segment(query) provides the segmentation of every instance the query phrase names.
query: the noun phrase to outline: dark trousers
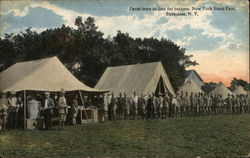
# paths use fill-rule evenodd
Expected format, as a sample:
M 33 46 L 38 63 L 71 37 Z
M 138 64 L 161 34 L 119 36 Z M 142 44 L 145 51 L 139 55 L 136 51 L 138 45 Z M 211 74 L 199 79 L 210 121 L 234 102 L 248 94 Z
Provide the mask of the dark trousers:
M 42 116 L 44 117 L 45 125 L 45 129 L 51 129 L 52 127 L 52 113 L 51 109 L 44 109 L 42 112 Z
M 16 129 L 17 123 L 17 112 L 10 112 L 9 117 L 9 124 L 10 128 L 15 129 Z

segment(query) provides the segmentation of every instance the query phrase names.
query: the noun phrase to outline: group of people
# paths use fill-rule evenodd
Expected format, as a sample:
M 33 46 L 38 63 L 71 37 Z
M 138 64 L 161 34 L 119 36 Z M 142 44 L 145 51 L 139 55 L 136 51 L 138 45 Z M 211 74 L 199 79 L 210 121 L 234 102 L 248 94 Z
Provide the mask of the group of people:
M 228 94 L 227 98 L 223 99 L 221 95 L 217 95 L 201 93 L 195 93 L 191 92 L 191 94 L 182 91 L 175 96 L 170 95 L 167 93 L 162 94 L 162 93 L 155 94 L 155 93 L 145 96 L 140 93 L 139 97 L 135 91 L 132 96 L 128 97 L 125 92 L 124 94 L 120 93 L 118 97 L 115 97 L 113 93 L 107 95 L 103 97 L 103 108 L 105 116 L 110 120 L 125 119 L 131 118 L 136 119 L 143 119 L 166 118 L 173 117 L 196 116 L 201 116 L 215 114 L 233 114 L 250 113 L 250 105 L 249 101 L 250 99 L 248 95 L 234 95 Z
M 36 100 L 40 103 L 38 117 L 44 121 L 45 129 L 52 129 L 52 118 L 57 116 L 58 118 L 59 129 L 63 129 L 66 118 L 69 114 L 68 109 L 70 109 L 70 114 L 72 118 L 77 118 L 79 106 L 85 108 L 92 106 L 99 109 L 100 114 L 105 119 L 99 119 L 102 120 L 135 119 L 160 119 L 175 117 L 198 116 L 217 114 L 233 114 L 250 113 L 250 99 L 248 95 L 233 95 L 229 94 L 225 100 L 221 95 L 206 94 L 204 93 L 195 93 L 191 92 L 190 94 L 182 91 L 175 96 L 171 95 L 168 93 L 153 93 L 145 96 L 141 93 L 139 96 L 135 90 L 132 96 L 127 96 L 126 93 L 119 93 L 119 97 L 115 97 L 113 92 L 91 97 L 85 96 L 81 99 L 81 106 L 79 103 L 79 98 L 77 94 L 67 100 L 65 96 L 65 92 L 63 89 L 60 93 L 59 97 L 55 93 L 52 98 L 50 92 L 45 92 L 43 96 L 37 97 L 27 96 L 27 102 Z M 5 92 L 0 92 L 0 131 L 5 131 L 7 125 L 11 128 L 17 128 L 18 114 L 23 114 L 23 105 L 23 97 L 17 97 L 15 92 L 10 92 L 7 98 Z
M 44 119 L 45 123 L 45 129 L 48 130 L 52 129 L 52 117 L 57 113 L 59 119 L 58 120 L 59 123 L 57 124 L 59 125 L 58 129 L 60 130 L 64 129 L 64 123 L 66 120 L 66 116 L 68 112 L 68 108 L 67 103 L 65 96 L 65 92 L 66 91 L 62 90 L 59 97 L 56 96 L 56 98 L 52 99 L 49 92 L 45 92 L 45 98 L 42 102 L 40 110 L 40 114 L 39 114 L 42 119 Z
M 16 128 L 17 126 L 17 116 L 19 108 L 21 108 L 22 105 L 21 104 L 16 96 L 16 94 L 15 92 L 11 92 L 9 97 L 7 99 L 6 94 L 7 93 L 1 92 L 0 93 L 0 131 L 5 131 L 6 129 L 7 121 L 12 128 Z
M 51 129 L 52 127 L 52 117 L 57 113 L 59 120 L 58 118 L 59 125 L 59 129 L 63 129 L 64 127 L 64 123 L 66 119 L 66 115 L 68 112 L 67 103 L 65 97 L 65 92 L 66 91 L 62 90 L 59 97 L 51 99 L 50 92 L 46 92 L 44 93 L 44 97 L 38 101 L 40 106 L 38 107 L 39 112 L 37 118 L 40 118 L 44 120 L 45 128 L 46 129 Z M 12 129 L 16 129 L 20 118 L 20 113 L 22 118 L 23 116 L 23 106 L 24 100 L 21 98 L 16 96 L 16 93 L 12 91 L 7 98 L 6 92 L 0 92 L 0 132 L 5 132 L 7 126 Z M 36 97 L 29 95 L 27 97 L 27 103 L 34 101 L 37 101 Z

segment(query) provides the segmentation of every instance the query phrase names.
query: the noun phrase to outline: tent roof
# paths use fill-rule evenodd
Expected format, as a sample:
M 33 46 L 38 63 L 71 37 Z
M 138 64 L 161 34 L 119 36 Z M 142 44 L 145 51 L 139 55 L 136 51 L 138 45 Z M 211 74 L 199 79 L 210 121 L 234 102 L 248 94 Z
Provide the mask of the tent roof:
M 199 74 L 194 70 L 188 70 L 184 72 L 185 79 L 184 84 L 191 80 L 192 80 L 200 87 L 205 84 L 203 82 L 203 81 Z
M 199 80 L 203 82 L 203 80 L 199 74 L 198 74 L 196 70 L 187 70 L 186 72 L 185 70 L 184 76 L 187 77 L 193 73 L 199 78 Z
M 244 95 L 248 93 L 243 89 L 243 87 L 239 85 L 240 86 L 237 86 L 235 90 L 232 92 L 235 94 L 244 94 Z
M 49 58 L 17 63 L 0 73 L 0 90 L 5 91 L 20 91 L 24 90 L 45 91 L 59 91 L 63 88 L 66 91 L 80 90 L 94 92 L 102 92 L 98 90 L 87 86 L 74 77 L 60 61 L 57 57 L 51 57 Z
M 125 92 L 128 96 L 133 94 L 134 91 L 137 91 L 137 93 L 142 93 L 145 95 L 149 94 L 155 91 L 159 82 L 160 78 L 162 78 L 163 83 L 166 89 L 173 95 L 175 95 L 175 94 L 174 90 L 162 65 L 161 62 L 151 62 L 153 63 L 149 63 L 130 65 L 119 66 L 113 67 L 109 67 L 107 68 L 95 87 L 96 88 L 101 89 L 103 90 L 108 89 L 114 92 L 114 95 L 117 96 L 121 93 Z
M 180 91 L 187 92 L 189 94 L 191 94 L 191 92 L 196 93 L 203 92 L 199 86 L 195 83 L 195 80 L 194 82 L 191 78 L 190 80 L 183 84 L 183 85 L 179 90 L 178 92 L 182 92 Z
M 218 95 L 222 95 L 223 100 L 224 99 L 227 98 L 228 94 L 232 94 L 232 93 L 224 84 L 220 82 L 212 91 L 210 91 L 211 94 Z

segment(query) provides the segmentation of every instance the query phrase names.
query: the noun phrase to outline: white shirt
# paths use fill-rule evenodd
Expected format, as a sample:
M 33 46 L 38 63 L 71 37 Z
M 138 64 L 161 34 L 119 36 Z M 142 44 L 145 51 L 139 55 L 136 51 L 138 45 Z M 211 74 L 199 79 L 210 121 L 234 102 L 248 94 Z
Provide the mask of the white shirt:
M 9 101 L 8 99 L 10 106 L 15 107 L 17 107 L 17 98 L 15 97 L 11 97 L 13 98 L 9 98 Z
M 106 96 L 104 96 L 104 110 L 107 111 L 108 111 L 108 97 Z
M 45 102 L 44 107 L 45 109 L 48 108 L 48 99 L 46 99 Z
M 177 98 L 173 98 L 172 100 L 172 104 L 176 105 L 176 107 L 178 103 L 176 99 Z
M 134 103 L 137 104 L 138 104 L 138 96 L 136 94 L 134 97 L 133 95 L 133 99 L 132 97 Z
M 108 96 L 107 100 L 108 99 L 107 101 L 108 105 L 111 104 L 111 98 L 113 97 L 109 96 Z
M 63 108 L 64 107 L 68 106 L 67 105 L 65 97 L 60 97 L 58 103 L 59 107 Z

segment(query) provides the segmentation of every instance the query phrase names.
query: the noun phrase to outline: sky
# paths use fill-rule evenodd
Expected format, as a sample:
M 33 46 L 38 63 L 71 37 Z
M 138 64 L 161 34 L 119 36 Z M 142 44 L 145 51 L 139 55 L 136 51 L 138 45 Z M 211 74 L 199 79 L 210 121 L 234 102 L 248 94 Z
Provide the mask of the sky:
M 197 61 L 200 65 L 193 67 L 187 69 L 195 69 L 201 76 L 205 82 L 222 82 L 228 86 L 233 77 L 245 80 L 249 82 L 249 4 L 248 0 L 230 0 L 226 1 L 222 0 L 184 0 L 180 1 L 168 0 L 117 0 L 92 0 L 80 1 L 76 0 L 50 1 L 26 1 L 0 1 L 0 34 L 2 38 L 5 33 L 12 33 L 16 34 L 30 27 L 38 32 L 51 28 L 59 27 L 63 24 L 74 27 L 74 21 L 77 16 L 81 16 L 85 19 L 90 16 L 95 18 L 98 29 L 104 33 L 104 37 L 111 36 L 115 36 L 118 30 L 129 33 L 133 37 L 149 38 L 149 37 L 170 39 L 182 48 L 186 48 L 186 54 L 194 56 L 190 59 Z M 163 10 L 159 11 L 131 10 L 131 8 L 142 8 L 147 8 L 197 8 L 213 8 L 211 9 L 198 11 L 198 16 L 166 16 L 166 12 L 173 12 L 177 13 L 179 11 L 169 11 Z M 219 8 L 224 8 L 224 10 L 214 10 L 214 7 Z M 234 8 L 234 10 L 226 10 L 226 8 Z

